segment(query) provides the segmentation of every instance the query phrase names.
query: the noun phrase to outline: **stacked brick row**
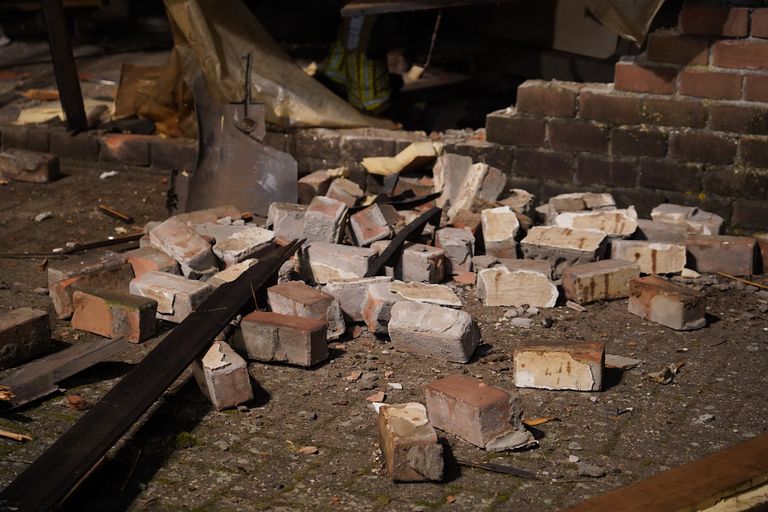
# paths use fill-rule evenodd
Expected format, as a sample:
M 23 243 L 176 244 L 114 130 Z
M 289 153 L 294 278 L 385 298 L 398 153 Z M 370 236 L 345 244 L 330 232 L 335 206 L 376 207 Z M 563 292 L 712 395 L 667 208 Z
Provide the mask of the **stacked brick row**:
M 768 190 L 768 9 L 724 8 L 685 6 L 681 12 L 677 29 L 654 32 L 649 38 L 646 52 L 637 58 L 616 63 L 614 84 L 529 81 L 519 87 L 517 106 L 487 116 L 487 141 L 516 148 L 512 168 L 513 180 L 532 188 L 531 180 L 580 188 L 602 185 L 613 190 L 618 199 L 643 206 L 662 199 L 699 205 L 731 219 L 733 225 L 766 227 Z

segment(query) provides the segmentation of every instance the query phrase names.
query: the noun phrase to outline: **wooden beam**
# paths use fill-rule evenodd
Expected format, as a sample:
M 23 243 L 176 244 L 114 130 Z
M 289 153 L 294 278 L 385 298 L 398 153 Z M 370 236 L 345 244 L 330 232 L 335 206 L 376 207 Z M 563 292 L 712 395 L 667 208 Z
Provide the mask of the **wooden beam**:
M 397 0 L 383 1 L 378 0 L 366 1 L 356 1 L 347 3 L 341 10 L 341 16 L 347 17 L 409 11 L 413 11 L 435 9 L 440 9 L 450 7 L 463 7 L 494 3 L 498 3 L 512 0 L 419 0 L 401 1 Z

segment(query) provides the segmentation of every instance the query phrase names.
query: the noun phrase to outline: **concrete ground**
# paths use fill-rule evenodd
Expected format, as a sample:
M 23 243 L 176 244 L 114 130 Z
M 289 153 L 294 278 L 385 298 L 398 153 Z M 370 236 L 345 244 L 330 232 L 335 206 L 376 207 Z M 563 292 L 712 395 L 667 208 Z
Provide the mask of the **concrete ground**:
M 249 369 L 258 386 L 255 401 L 233 411 L 214 412 L 192 381 L 179 380 L 68 502 L 71 510 L 439 510 L 554 510 L 680 465 L 768 430 L 768 389 L 764 382 L 768 349 L 767 294 L 720 279 L 705 287 L 706 279 L 690 283 L 704 287 L 710 326 L 694 332 L 676 332 L 628 314 L 626 300 L 590 305 L 583 314 L 563 307 L 541 311 L 532 330 L 511 327 L 503 315 L 507 308 L 480 306 L 471 287 L 457 287 L 464 303 L 480 324 L 483 343 L 469 365 L 453 364 L 402 353 L 367 334 L 333 344 L 331 361 L 311 370 L 255 363 Z M 561 342 L 582 340 L 605 341 L 607 352 L 640 359 L 643 363 L 633 370 L 609 372 L 605 391 L 590 393 L 520 389 L 526 418 L 555 416 L 559 419 L 536 427 L 540 448 L 516 453 L 490 454 L 442 433 L 450 452 L 447 481 L 439 484 L 393 484 L 387 479 L 378 447 L 374 413 L 365 398 L 378 389 L 387 392 L 387 402 L 423 401 L 423 387 L 434 379 L 453 373 L 465 373 L 512 391 L 511 352 L 522 341 Z M 138 227 L 150 220 L 164 218 L 165 176 L 149 169 L 120 168 L 117 177 L 99 180 L 103 167 L 65 163 L 63 179 L 44 185 L 13 183 L 0 186 L 0 252 L 47 251 L 71 241 L 82 242 L 105 238 L 124 225 L 96 211 L 99 201 L 132 214 Z M 59 393 L 10 415 L 0 416 L 0 429 L 29 434 L 34 440 L 23 444 L 0 438 L 0 486 L 5 486 L 84 413 L 64 407 Z M 47 285 L 42 259 L 0 259 L 0 309 L 30 306 L 53 311 L 49 297 L 36 289 Z M 162 335 L 66 381 L 65 392 L 96 401 L 156 344 Z M 534 472 L 540 479 L 529 480 L 456 465 L 455 458 L 504 464 Z M 53 336 L 60 346 L 96 339 L 95 335 L 73 331 L 67 321 L 54 321 Z M 644 376 L 675 362 L 685 362 L 671 384 L 661 385 Z M 355 369 L 376 373 L 375 389 L 364 389 L 343 379 Z M 570 455 L 607 470 L 606 476 L 597 479 L 579 476 Z M 318 446 L 318 454 L 304 456 L 297 451 L 305 445 Z M 38 223 L 31 219 L 40 212 L 53 211 L 53 217 Z M 388 389 L 387 382 L 403 384 L 402 391 Z M 541 324 L 544 318 L 553 320 L 549 328 Z

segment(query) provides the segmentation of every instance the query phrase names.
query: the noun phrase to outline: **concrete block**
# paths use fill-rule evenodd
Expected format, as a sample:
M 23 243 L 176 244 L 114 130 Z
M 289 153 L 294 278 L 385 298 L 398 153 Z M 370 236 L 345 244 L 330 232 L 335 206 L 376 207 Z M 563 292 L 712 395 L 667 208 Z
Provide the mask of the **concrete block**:
M 520 243 L 521 250 L 525 258 L 545 260 L 551 263 L 554 277 L 558 277 L 567 266 L 595 261 L 604 254 L 606 246 L 606 234 L 598 232 L 551 226 L 535 226 L 528 231 L 527 235 Z
M 277 313 L 256 311 L 242 318 L 239 329 L 232 338 L 232 347 L 249 359 L 268 362 L 281 362 L 306 367 L 310 367 L 325 361 L 329 354 L 326 335 L 327 331 L 327 324 L 326 320 Z
M 395 303 L 391 308 L 391 316 L 388 326 L 389 335 L 396 349 L 400 351 L 460 363 L 468 363 L 479 342 L 479 331 L 471 316 L 464 311 L 438 306 L 405 301 Z
M 637 217 L 637 213 L 633 207 L 626 209 L 600 210 L 585 212 L 566 212 L 558 214 L 555 220 L 555 225 L 559 227 L 577 229 L 594 230 L 602 232 L 608 235 L 619 237 L 627 237 L 631 235 L 636 231 L 638 226 Z
M 468 272 L 472 270 L 472 260 L 475 250 L 475 238 L 469 230 L 450 227 L 437 230 L 435 236 L 435 246 L 445 251 L 444 265 L 446 274 L 450 275 L 461 272 Z
M 202 392 L 210 401 L 216 410 L 222 410 L 238 406 L 253 399 L 253 392 L 247 367 L 246 361 L 241 357 L 225 342 L 217 340 L 202 358 L 197 359 L 193 365 L 193 372 L 196 380 Z
M 303 275 L 317 283 L 327 283 L 331 281 L 364 277 L 377 254 L 376 250 L 372 248 L 365 248 L 320 242 L 314 242 L 305 246 L 300 253 L 300 265 Z
M 123 254 L 132 268 L 135 277 L 140 277 L 143 273 L 153 271 L 164 272 L 174 274 L 181 274 L 179 265 L 175 260 L 163 252 L 152 247 L 140 247 L 140 248 L 128 251 Z
M 73 314 L 71 324 L 73 328 L 112 338 L 125 337 L 129 342 L 138 343 L 150 337 L 155 333 L 156 325 L 157 303 L 154 299 L 137 296 L 126 293 L 95 290 L 82 291 L 78 290 L 73 293 Z
M 303 235 L 306 240 L 310 242 L 315 242 L 338 243 L 343 235 L 347 211 L 347 206 L 343 202 L 327 197 L 319 196 L 312 199 L 304 217 L 305 221 Z
M 443 448 L 432 425 L 429 421 L 426 409 L 421 403 L 410 403 L 382 406 L 379 412 L 377 422 L 379 434 L 379 444 L 387 466 L 387 474 L 394 481 L 413 482 L 442 480 L 444 472 Z
M 392 291 L 390 282 L 378 283 L 368 286 L 361 314 L 366 325 L 369 331 L 377 335 L 386 335 L 388 332 L 388 325 L 391 318 L 391 307 L 396 303 L 405 299 L 402 296 Z
M 388 283 L 392 281 L 392 277 L 382 276 L 346 279 L 328 282 L 322 287 L 322 291 L 334 297 L 339 303 L 343 312 L 351 321 L 356 322 L 363 321 L 363 311 L 365 300 L 369 286 L 380 283 Z
M 48 313 L 44 311 L 25 307 L 0 313 L 0 371 L 35 359 L 45 354 L 51 347 L 50 325 Z
M 706 326 L 706 306 L 704 296 L 700 293 L 682 285 L 677 284 L 657 276 L 647 276 L 630 281 L 629 312 L 644 319 L 652 321 L 676 330 L 692 330 L 701 328 Z
M 664 222 L 642 219 L 638 219 L 638 228 L 636 235 L 638 239 L 656 242 L 674 244 L 680 244 L 684 243 L 687 236 L 687 227 L 682 224 L 672 224 Z
M 185 318 L 201 303 L 208 297 L 213 290 L 212 286 L 206 283 L 163 272 L 147 272 L 130 281 L 130 293 L 136 295 L 153 299 L 157 302 L 157 318 L 174 323 L 179 323 Z
M 452 375 L 433 382 L 425 390 L 427 412 L 430 420 L 435 427 L 478 447 L 495 451 L 524 447 L 535 443 L 531 434 L 525 430 L 522 424 L 522 410 L 519 397 L 501 388 L 487 384 L 478 379 L 462 375 Z M 517 442 L 508 442 L 516 438 Z
M 401 256 L 394 268 L 394 275 L 396 279 L 407 281 L 412 281 L 432 283 L 438 283 L 443 281 L 445 274 L 444 256 L 446 252 L 442 249 L 417 243 L 406 243 Z
M 640 266 L 641 272 L 647 274 L 664 274 L 681 272 L 685 266 L 686 262 L 685 245 L 673 244 L 666 244 L 646 241 L 624 240 L 612 240 L 611 245 L 611 259 L 618 259 L 636 263 Z
M 327 191 L 332 179 L 326 170 L 319 170 L 313 172 L 308 175 L 303 177 L 298 180 L 298 195 L 299 203 L 305 205 L 309 205 L 314 197 L 319 196 L 323 196 Z
M 209 243 L 188 225 L 176 217 L 172 217 L 150 230 L 149 234 L 152 245 L 165 253 L 179 263 L 183 274 L 188 277 L 192 271 L 201 272 L 216 266 L 217 261 Z
M 213 247 L 213 251 L 223 262 L 225 267 L 229 267 L 252 257 L 274 245 L 275 232 L 259 227 L 247 227 L 247 229 L 240 231 L 221 241 L 218 241 Z
M 517 258 L 517 245 L 516 238 L 520 229 L 520 224 L 518 220 L 517 215 L 509 206 L 503 206 L 495 208 L 483 210 L 481 213 L 483 237 L 486 253 L 501 258 Z
M 267 291 L 269 306 L 273 312 L 285 315 L 292 315 L 325 321 L 327 325 L 327 339 L 336 339 L 344 333 L 346 328 L 339 302 L 332 296 L 309 286 L 300 281 L 290 281 L 270 287 Z
M 712 273 L 721 272 L 738 276 L 749 276 L 755 274 L 755 265 L 757 254 L 757 244 L 755 238 L 750 237 L 707 235 L 693 235 L 688 237 L 685 243 L 689 267 L 701 273 Z
M 609 259 L 596 262 L 572 266 L 564 270 L 562 277 L 562 285 L 567 299 L 571 300 L 579 304 L 585 304 L 601 300 L 609 300 L 629 297 L 629 284 L 631 280 L 640 276 L 640 267 L 636 263 L 615 259 Z
M 354 182 L 345 178 L 336 178 L 331 183 L 325 195 L 329 198 L 334 199 L 343 203 L 348 207 L 352 207 L 361 199 L 365 196 L 364 191 Z
M 276 236 L 287 240 L 302 239 L 304 231 L 305 215 L 308 207 L 306 205 L 280 202 L 274 202 L 269 205 L 267 227 L 271 227 Z
M 510 271 L 503 267 L 497 267 L 488 269 L 480 270 L 477 275 L 477 290 L 478 296 L 484 299 L 484 306 L 520 306 L 524 305 L 548 308 L 555 307 L 559 294 L 557 288 L 546 275 L 539 272 L 524 270 Z
M 390 286 L 390 290 L 404 299 L 425 304 L 431 304 L 452 307 L 461 307 L 462 304 L 459 298 L 448 286 L 436 284 L 428 284 L 417 282 L 410 282 L 406 283 L 398 281 L 393 281 Z
M 598 391 L 602 388 L 605 354 L 605 348 L 603 343 L 595 342 L 585 343 L 549 345 L 523 346 L 515 350 L 514 359 L 515 387 L 534 388 L 557 390 Z
M 433 186 L 434 192 L 441 192 L 440 196 L 436 201 L 436 205 L 441 208 L 448 204 L 453 204 L 455 201 L 465 177 L 469 172 L 472 165 L 472 161 L 471 157 L 456 154 L 444 153 L 438 157 L 433 168 Z
M 59 159 L 56 155 L 12 148 L 13 149 L 7 149 L 0 154 L 0 178 L 17 181 L 36 183 L 45 183 L 53 181 L 60 177 Z
M 391 205 L 381 204 L 383 205 L 373 204 L 367 208 L 350 216 L 349 223 L 356 243 L 360 246 L 367 246 L 376 241 L 386 239 L 392 236 L 395 225 L 400 221 L 400 217 L 395 209 Z
M 243 273 L 259 261 L 256 259 L 246 259 L 223 270 L 218 272 L 205 281 L 215 289 L 223 284 L 231 282 L 235 280 Z
M 497 202 L 504 206 L 508 206 L 517 213 L 525 215 L 530 215 L 532 211 L 535 198 L 535 196 L 526 190 L 514 188 L 510 190 L 510 195 L 505 198 Z

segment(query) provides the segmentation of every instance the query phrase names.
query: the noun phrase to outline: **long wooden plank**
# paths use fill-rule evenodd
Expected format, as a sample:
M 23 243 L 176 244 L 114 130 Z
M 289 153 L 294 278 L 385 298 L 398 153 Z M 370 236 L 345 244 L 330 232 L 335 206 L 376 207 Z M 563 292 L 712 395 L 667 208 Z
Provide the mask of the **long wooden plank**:
M 364 0 L 347 3 L 341 10 L 341 16 L 347 17 L 398 12 L 438 9 L 450 7 L 459 7 L 495 3 L 512 0 L 388 0 L 390 1 L 372 0 L 367 1 Z
M 761 435 L 687 464 L 669 470 L 654 476 L 585 501 L 566 510 L 570 512 L 648 512 L 692 512 L 712 505 L 721 499 L 756 486 L 768 481 L 768 432 Z
M 162 394 L 197 356 L 207 349 L 214 338 L 234 317 L 254 301 L 255 294 L 299 246 L 299 240 L 294 242 L 267 255 L 233 282 L 222 285 L 180 324 L 172 332 L 48 449 L 0 493 L 0 511 L 39 511 L 48 510 L 60 503 L 97 464 L 109 449 L 141 416 Z

